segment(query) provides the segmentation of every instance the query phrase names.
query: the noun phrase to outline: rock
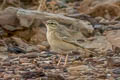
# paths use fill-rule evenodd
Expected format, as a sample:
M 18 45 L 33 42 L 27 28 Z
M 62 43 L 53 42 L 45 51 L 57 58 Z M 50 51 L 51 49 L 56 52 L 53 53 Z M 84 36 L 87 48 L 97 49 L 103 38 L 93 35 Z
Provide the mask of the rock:
M 83 73 L 91 71 L 93 69 L 90 69 L 90 67 L 86 65 L 80 65 L 78 66 L 70 67 L 67 69 L 70 74 L 72 75 L 70 76 L 78 76 L 82 74 Z
M 116 80 L 120 80 L 120 77 L 119 77 L 117 78 L 116 79 Z
M 49 80 L 65 80 L 65 79 L 62 75 L 58 74 L 52 74 L 50 73 L 47 75 L 48 79 Z
M 23 58 L 19 60 L 21 64 L 22 63 L 29 63 L 30 61 L 30 60 L 26 58 Z
M 0 60 L 3 59 L 3 60 L 8 58 L 8 53 L 6 52 L 0 52 Z
M 73 26 L 72 30 L 77 31 L 81 38 L 81 36 L 84 35 L 84 37 L 89 37 L 91 33 L 92 34 L 94 30 L 94 29 L 92 25 L 90 25 L 90 22 L 81 20 L 79 22 L 80 24 L 77 23 L 77 22 L 73 23 L 73 24 L 72 28 Z M 78 27 L 78 25 L 79 25 L 79 26 Z M 82 32 L 82 35 L 81 34 Z
M 50 46 L 48 42 L 47 41 L 43 41 L 42 43 L 41 41 L 41 45 L 46 46 L 46 48 L 49 48 Z
M 32 30 L 28 29 L 23 30 L 13 31 L 15 32 L 11 34 L 13 34 L 13 36 L 21 38 L 24 40 L 29 41 L 34 34 L 35 34 Z M 27 37 L 26 38 L 26 36 L 27 36 Z
M 16 7 L 20 7 L 20 1 L 18 0 L 14 0 L 8 1 L 10 0 L 6 0 L 4 1 L 3 1 L 1 5 L 1 9 L 4 9 L 10 6 Z
M 81 43 L 82 47 L 83 45 L 84 47 L 97 52 L 98 53 L 104 53 L 108 50 L 112 50 L 112 46 L 110 42 L 108 42 L 104 36 L 94 36 L 94 39 L 91 41 L 88 40 L 88 41 Z M 96 55 L 98 55 L 97 53 Z M 93 53 L 93 55 L 94 55 L 94 54 Z
M 117 68 L 112 71 L 114 74 L 120 74 L 120 68 Z
M 0 12 L 0 24 L 3 25 L 15 25 L 13 26 L 18 25 L 16 21 L 17 21 L 17 19 L 16 15 L 17 9 L 12 7 L 8 7 L 10 8 L 6 8 L 3 12 Z
M 55 69 L 55 67 L 53 66 L 44 66 L 44 69 Z
M 40 77 L 46 76 L 45 75 L 45 73 L 41 71 L 37 71 L 29 72 L 29 71 L 22 74 L 23 76 L 23 78 L 27 79 L 37 77 L 35 78 Z
M 11 63 L 9 62 L 5 62 L 1 64 L 4 66 L 11 66 Z
M 75 9 L 71 7 L 67 7 L 69 8 L 66 8 L 66 12 L 69 14 L 72 14 L 77 13 L 79 12 Z
M 17 53 L 15 54 L 24 53 L 25 55 L 26 51 L 22 49 L 17 46 L 8 46 L 8 47 L 7 51 L 11 53 Z
M 119 4 L 120 3 L 119 0 L 111 1 L 113 0 L 105 0 L 107 1 L 102 0 L 98 1 L 100 0 L 83 0 L 80 4 L 80 6 L 79 11 L 85 14 L 88 14 L 94 17 L 100 16 L 105 18 L 109 19 L 109 20 L 114 18 L 118 16 L 119 16 L 120 11 Z
M 6 25 L 1 26 L 6 30 L 11 31 L 15 31 L 16 29 L 14 26 Z
M 13 78 L 13 75 L 11 74 L 5 74 L 4 77 L 4 79 L 9 79 Z
M 46 46 L 41 45 L 37 45 L 37 48 L 38 46 L 40 50 L 47 50 Z
M 50 57 L 55 53 L 47 51 L 42 51 L 41 54 L 43 54 L 39 56 L 46 58 L 46 57 Z
M 57 5 L 61 8 L 63 8 L 67 7 L 67 6 L 64 1 L 57 1 Z
M 24 17 L 17 14 L 17 17 L 20 21 L 21 26 L 28 28 L 33 24 L 35 18 L 31 16 L 27 17 Z
M 32 17 L 21 17 L 18 15 L 17 14 L 17 8 L 10 7 L 6 9 L 2 12 L 0 12 L 0 26 L 1 24 L 0 32 L 3 34 L 1 34 L 2 36 L 5 32 L 5 30 L 7 34 L 8 33 L 13 36 L 16 36 L 28 41 L 30 40 L 36 42 L 36 43 L 39 42 L 43 42 L 41 41 L 46 40 L 45 33 L 45 28 L 40 28 L 38 27 L 40 24 L 37 26 L 37 29 L 36 26 L 33 28 L 31 28 L 31 23 L 32 25 L 34 20 Z M 41 21 L 36 21 L 38 22 L 34 22 L 34 24 L 36 24 L 40 22 Z M 19 23 L 20 21 L 20 25 Z M 30 30 L 31 29 L 33 30 Z
M 23 48 L 28 48 L 26 47 L 30 46 L 21 39 L 22 38 L 14 37 L 15 36 L 11 37 L 14 42 L 18 45 Z
M 39 44 L 43 42 L 44 41 L 46 41 L 46 33 L 45 28 L 40 27 L 42 28 L 38 27 L 35 27 L 37 28 L 33 28 L 33 32 L 36 33 L 31 37 L 30 42 L 34 44 Z
M 37 51 L 37 52 L 41 51 L 40 48 L 42 47 L 38 46 L 32 45 L 30 47 L 29 45 L 26 49 L 26 52 L 32 52 Z M 44 47 L 43 48 L 44 50 Z
M 8 35 L 6 31 L 0 27 L 0 36 L 7 36 Z
M 46 41 L 46 35 L 45 31 L 46 33 L 45 28 L 37 27 L 33 27 L 32 30 L 28 28 L 28 29 L 21 31 L 23 30 L 19 31 L 16 31 L 12 34 L 16 37 L 22 38 L 22 40 L 24 40 L 36 45 L 36 44 L 40 44 L 44 41 Z M 26 36 L 27 36 L 27 37 L 26 38 Z
M 0 46 L 0 52 L 4 52 L 8 50 L 6 49 L 8 48 Z
M 119 67 L 120 65 L 120 58 L 118 57 L 113 57 L 113 64 L 112 65 L 116 67 Z
M 120 48 L 120 30 L 115 30 L 113 31 L 107 31 L 106 33 L 106 37 L 107 39 L 113 46 L 118 47 Z
M 32 53 L 34 52 L 23 55 L 19 56 L 22 58 L 26 58 L 24 57 L 31 58 L 35 58 L 41 55 L 39 54 L 41 53 Z

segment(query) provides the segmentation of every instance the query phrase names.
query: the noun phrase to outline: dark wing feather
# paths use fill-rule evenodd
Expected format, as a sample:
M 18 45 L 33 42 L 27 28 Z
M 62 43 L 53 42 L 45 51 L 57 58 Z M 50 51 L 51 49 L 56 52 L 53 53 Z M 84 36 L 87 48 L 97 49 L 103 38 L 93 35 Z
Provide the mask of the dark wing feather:
M 87 49 L 80 45 L 80 43 L 78 43 L 76 39 L 72 37 L 72 35 L 67 31 L 63 29 L 59 30 L 54 34 L 58 37 L 57 38 L 67 43 L 72 44 L 79 47 L 83 49 L 87 52 L 93 53 L 95 52 L 88 50 L 90 49 Z
M 62 29 L 56 32 L 56 36 L 61 40 L 67 43 L 69 43 L 79 47 L 83 48 L 85 47 L 83 47 L 79 44 L 75 38 L 73 38 L 73 37 L 70 33 L 65 30 Z

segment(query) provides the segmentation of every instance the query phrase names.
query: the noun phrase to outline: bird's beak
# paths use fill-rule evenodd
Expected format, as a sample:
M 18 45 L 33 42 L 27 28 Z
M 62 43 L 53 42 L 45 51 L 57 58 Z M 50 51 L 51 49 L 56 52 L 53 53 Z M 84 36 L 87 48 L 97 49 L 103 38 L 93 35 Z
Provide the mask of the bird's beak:
M 43 23 L 46 27 L 47 26 L 47 22 L 45 21 L 43 21 Z

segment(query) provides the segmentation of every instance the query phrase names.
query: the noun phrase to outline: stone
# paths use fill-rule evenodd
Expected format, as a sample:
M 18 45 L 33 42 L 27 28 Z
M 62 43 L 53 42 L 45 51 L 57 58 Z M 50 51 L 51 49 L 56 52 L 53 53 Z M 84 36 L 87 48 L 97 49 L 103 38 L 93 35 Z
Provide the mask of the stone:
M 85 72 L 88 72 L 92 70 L 89 66 L 85 65 L 80 65 L 76 66 L 70 67 L 67 69 L 69 73 L 73 76 L 78 76 Z
M 120 48 L 120 30 L 113 30 L 111 31 L 107 31 L 106 33 L 106 37 L 107 39 L 113 46 L 118 47 Z

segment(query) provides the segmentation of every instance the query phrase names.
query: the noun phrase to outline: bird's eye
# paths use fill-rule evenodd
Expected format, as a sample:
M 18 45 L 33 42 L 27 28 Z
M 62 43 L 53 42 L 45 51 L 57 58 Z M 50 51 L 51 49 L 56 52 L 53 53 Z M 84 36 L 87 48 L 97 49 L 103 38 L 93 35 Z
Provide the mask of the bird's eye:
M 53 24 L 55 23 L 51 23 L 49 24 Z

